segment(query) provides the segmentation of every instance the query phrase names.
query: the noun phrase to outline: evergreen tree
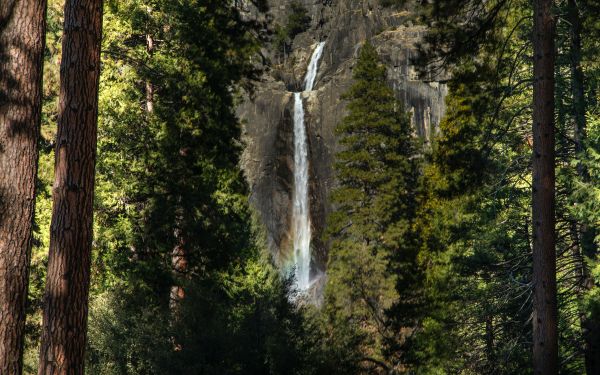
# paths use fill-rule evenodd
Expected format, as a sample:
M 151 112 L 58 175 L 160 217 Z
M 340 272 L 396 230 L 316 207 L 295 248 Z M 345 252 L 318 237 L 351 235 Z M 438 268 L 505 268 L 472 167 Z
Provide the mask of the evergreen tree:
M 100 54 L 103 7 L 102 1 L 90 0 L 74 0 L 65 2 L 64 18 L 63 48 L 62 53 L 58 129 L 55 156 L 55 181 L 53 187 L 53 206 L 48 271 L 44 303 L 44 318 L 38 374 L 83 374 L 84 368 L 92 244 L 93 236 L 93 210 L 98 112 L 98 91 L 100 76 Z
M 106 2 L 99 102 L 98 162 L 91 278 L 87 373 L 94 374 L 359 374 L 363 373 L 466 374 L 532 374 L 532 363 L 532 128 L 532 1 L 462 0 L 420 2 L 410 10 L 421 9 L 429 26 L 421 57 L 433 63 L 423 73 L 448 73 L 447 111 L 427 149 L 419 150 L 402 107 L 386 84 L 386 71 L 372 46 L 365 45 L 355 68 L 355 83 L 347 94 L 348 114 L 337 130 L 341 145 L 336 164 L 339 184 L 331 196 L 334 211 L 329 219 L 330 267 L 324 308 L 294 305 L 289 299 L 290 280 L 283 279 L 266 254 L 262 235 L 248 203 L 248 189 L 239 170 L 240 124 L 234 112 L 240 95 L 250 93 L 262 67 L 261 50 L 266 32 L 265 1 L 201 1 L 126 0 Z M 556 104 L 556 234 L 559 373 L 564 374 L 597 374 L 600 303 L 598 245 L 600 203 L 599 32 L 596 0 L 554 1 L 557 14 Z M 40 162 L 27 321 L 24 373 L 35 373 L 39 350 L 39 329 L 50 229 L 53 148 L 56 131 L 62 0 L 49 0 Z M 301 1 L 288 8 L 289 28 L 301 33 L 311 22 Z M 15 183 L 12 170 L 1 170 L 0 182 Z M 383 6 L 400 6 L 405 0 L 379 0 Z M 289 44 L 286 27 L 281 27 L 280 39 Z M 0 36 L 14 33 L 16 29 L 4 28 Z M 14 364 L 15 355 L 0 357 Z M 0 75 L 0 83 L 12 77 Z
M 486 79 L 488 75 L 474 76 L 466 70 L 456 82 L 450 85 L 451 93 L 447 98 L 448 111 L 440 126 L 440 134 L 434 138 L 424 171 L 417 223 L 421 240 L 419 263 L 426 275 L 425 294 L 426 308 L 409 344 L 408 363 L 418 373 L 455 373 L 465 371 L 477 373 L 526 373 L 530 367 L 529 331 L 526 323 L 530 315 L 529 288 L 525 281 L 530 277 L 528 219 L 529 191 L 523 181 L 528 171 L 524 162 L 522 138 L 511 129 L 497 138 L 489 133 L 488 120 L 493 112 L 494 84 Z M 495 137 L 495 145 L 491 148 L 484 146 L 490 137 Z
M 558 169 L 557 173 L 558 197 L 557 206 L 559 234 L 558 238 L 559 252 L 566 255 L 559 258 L 559 268 L 562 272 L 558 280 L 565 279 L 560 308 L 567 312 L 563 323 L 570 331 L 563 340 L 570 342 L 568 354 L 579 357 L 580 348 L 583 348 L 585 368 L 588 374 L 600 373 L 600 327 L 598 318 L 585 309 L 584 296 L 593 290 L 595 281 L 591 271 L 591 265 L 596 261 L 598 254 L 598 245 L 596 239 L 599 225 L 589 220 L 591 212 L 583 216 L 578 208 L 587 204 L 582 199 L 593 202 L 594 198 L 581 196 L 579 186 L 590 186 L 595 184 L 584 161 L 593 148 L 589 148 L 588 123 L 588 111 L 593 110 L 595 98 L 592 93 L 597 85 L 593 78 L 598 73 L 595 66 L 586 61 L 590 56 L 593 60 L 597 52 L 591 43 L 584 41 L 597 38 L 600 30 L 595 22 L 589 22 L 589 15 L 599 11 L 599 4 L 593 1 L 568 1 L 560 4 L 559 11 L 564 13 L 567 17 L 558 21 L 558 44 L 568 52 L 557 59 L 557 68 L 556 101 L 558 134 L 557 149 Z
M 89 371 L 102 374 L 247 374 L 251 373 L 282 374 L 309 372 L 315 330 L 305 325 L 303 314 L 288 301 L 288 286 L 262 253 L 266 249 L 257 238 L 248 201 L 248 190 L 238 165 L 240 150 L 240 124 L 235 114 L 235 105 L 243 88 L 250 90 L 261 68 L 252 61 L 261 46 L 264 26 L 230 2 L 217 0 L 200 2 L 142 1 L 109 2 L 106 20 L 104 78 L 100 93 L 100 152 L 98 186 L 98 254 L 94 263 L 98 276 L 92 307 Z M 187 263 L 185 269 L 173 269 L 174 249 L 176 258 Z M 153 88 L 152 111 L 148 110 L 148 86 Z M 148 53 L 147 35 L 152 35 L 154 46 Z M 177 288 L 176 303 L 171 299 L 173 287 Z
M 285 26 L 283 26 L 276 24 L 274 30 L 274 34 L 273 43 L 278 53 L 283 53 L 285 58 L 290 51 L 292 47 L 291 45 L 295 37 L 299 34 L 306 31 L 310 26 L 311 22 L 311 18 L 303 4 L 295 0 L 290 3 L 290 12 L 287 18 Z
M 6 1 L 0 7 L 0 344 L 0 373 L 19 375 L 22 373 L 25 326 L 25 311 L 33 233 L 33 222 L 38 155 L 38 146 L 42 109 L 42 73 L 45 31 L 46 1 L 42 0 Z
M 532 95 L 531 63 L 523 52 L 529 49 L 532 26 L 530 20 L 531 8 L 529 2 L 515 2 L 499 11 L 489 23 L 478 24 L 486 40 L 468 53 L 453 50 L 451 44 L 444 47 L 444 42 L 467 37 L 465 33 L 471 26 L 458 30 L 442 27 L 444 22 L 452 22 L 451 17 L 467 17 L 463 12 L 480 2 L 473 1 L 462 7 L 446 7 L 447 2 L 429 10 L 443 21 L 429 31 L 435 34 L 427 38 L 437 46 L 425 53 L 428 59 L 450 62 L 445 67 L 451 71 L 450 94 L 447 98 L 448 112 L 441 125 L 424 178 L 424 202 L 418 219 L 424 241 L 420 258 L 429 280 L 427 294 L 431 308 L 414 338 L 411 362 L 421 369 L 459 371 L 468 367 L 478 372 L 525 373 L 532 370 L 526 351 L 531 333 L 515 324 L 525 325 L 531 312 L 531 255 L 530 242 L 532 238 L 529 211 L 531 200 L 528 196 L 532 134 L 525 126 L 531 126 L 531 106 L 524 105 Z M 577 373 L 583 372 L 583 348 L 589 352 L 594 347 L 581 343 L 583 331 L 590 340 L 594 330 L 582 329 L 582 324 L 594 314 L 582 307 L 585 270 L 587 264 L 581 256 L 578 223 L 597 226 L 579 214 L 583 197 L 577 190 L 578 171 L 575 148 L 577 142 L 575 105 L 578 101 L 572 87 L 572 55 L 560 55 L 556 62 L 557 90 L 557 214 L 557 274 L 558 284 L 560 373 Z M 571 52 L 573 22 L 559 21 L 558 37 L 559 49 Z M 591 77 L 595 75 L 593 65 L 583 61 L 584 71 Z M 499 2 L 487 2 L 486 11 L 494 9 Z M 588 35 L 593 33 L 593 25 L 585 23 Z M 593 90 L 593 80 L 585 79 L 591 86 L 583 91 Z M 577 4 L 586 10 L 590 4 L 583 2 Z M 562 2 L 558 12 L 569 7 Z M 465 22 L 482 20 L 466 18 Z
M 534 49 L 533 80 L 533 178 L 532 182 L 533 276 L 532 280 L 534 289 L 533 304 L 533 357 L 535 374 L 558 374 L 558 318 L 556 268 L 556 206 L 555 187 L 556 183 L 555 164 L 555 107 L 554 103 L 555 85 L 555 41 L 556 25 L 553 13 L 553 0 L 533 0 L 534 16 L 533 39 Z
M 408 118 L 403 111 L 403 107 L 386 83 L 386 68 L 380 61 L 375 49 L 369 42 L 362 47 L 353 75 L 354 83 L 344 97 L 349 101 L 348 114 L 336 128 L 343 150 L 337 155 L 335 167 L 339 187 L 330 194 L 334 210 L 328 221 L 328 234 L 331 240 L 331 245 L 326 292 L 326 309 L 334 327 L 344 323 L 356 331 L 349 336 L 359 337 L 358 349 L 363 355 L 357 360 L 364 365 L 392 369 L 397 363 L 387 361 L 382 350 L 387 342 L 399 340 L 385 312 L 393 307 L 408 289 L 397 290 L 396 286 L 408 280 L 412 274 L 416 255 L 410 239 L 411 225 L 415 210 L 415 190 L 417 179 L 416 145 Z
M 56 134 L 56 121 L 58 110 L 58 104 L 60 72 L 62 23 L 63 1 L 59 0 L 49 0 L 47 4 L 46 39 L 46 47 L 44 55 L 42 123 L 38 146 L 39 150 L 34 223 L 34 234 L 30 265 L 28 299 L 26 306 L 27 315 L 25 332 L 24 373 L 31 374 L 37 373 L 43 306 L 44 293 L 50 236 L 50 225 L 52 213 L 52 189 L 54 173 L 54 154 L 53 150 Z
M 411 340 L 408 361 L 416 373 L 529 373 L 531 366 L 529 318 L 531 313 L 530 286 L 530 194 L 529 133 L 523 125 L 529 123 L 529 106 L 523 106 L 530 94 L 528 70 L 514 68 L 526 66 L 527 60 L 521 56 L 524 40 L 529 37 L 531 25 L 521 20 L 526 4 L 519 4 L 499 15 L 506 24 L 494 29 L 485 45 L 481 46 L 476 59 L 466 55 L 456 61 L 449 85 L 450 93 L 446 99 L 448 110 L 440 125 L 440 132 L 433 140 L 424 170 L 421 200 L 416 227 L 422 239 L 419 261 L 426 275 L 425 293 L 427 309 Z

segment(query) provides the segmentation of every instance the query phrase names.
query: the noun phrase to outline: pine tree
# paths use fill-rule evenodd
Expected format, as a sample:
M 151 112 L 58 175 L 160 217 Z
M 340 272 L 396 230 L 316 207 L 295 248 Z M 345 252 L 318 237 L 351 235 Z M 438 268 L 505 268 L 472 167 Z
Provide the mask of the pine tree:
M 98 92 L 100 73 L 100 52 L 103 8 L 100 0 L 70 0 L 65 3 L 64 14 L 64 28 L 60 83 L 61 89 L 55 157 L 55 179 L 53 193 L 53 205 L 48 270 L 44 304 L 44 320 L 38 374 L 43 375 L 83 374 L 85 354 L 92 242 L 93 210 L 98 110 Z
M 555 189 L 554 126 L 554 106 L 555 20 L 552 14 L 553 0 L 540 0 L 528 5 L 528 14 L 534 13 L 532 31 L 533 38 L 534 77 L 523 82 L 533 81 L 531 122 L 533 131 L 532 140 L 533 151 L 532 184 L 532 220 L 534 311 L 533 327 L 534 343 L 533 347 L 535 371 L 554 373 L 558 372 L 558 325 L 556 271 Z M 422 58 L 428 67 L 438 72 L 446 70 L 451 71 L 464 61 L 464 56 L 475 56 L 492 47 L 504 52 L 501 29 L 511 17 L 518 16 L 518 6 L 505 0 L 484 1 L 476 0 L 454 0 L 450 1 L 435 1 L 427 6 L 433 29 L 426 35 Z M 504 98 L 497 103 L 500 113 Z M 507 73 L 510 82 L 514 72 Z M 505 37 L 510 41 L 512 34 Z M 500 56 L 500 63 L 505 58 Z
M 519 54 L 530 34 L 531 25 L 522 21 L 522 15 L 529 11 L 529 4 L 519 3 L 509 10 L 504 10 L 500 17 L 505 23 L 488 33 L 488 42 L 481 46 L 474 59 L 470 54 L 457 59 L 449 83 L 449 94 L 446 99 L 447 111 L 425 162 L 421 200 L 416 227 L 422 239 L 419 260 L 426 277 L 425 295 L 427 303 L 423 319 L 415 331 L 408 356 L 411 368 L 423 373 L 529 373 L 531 368 L 530 291 L 531 266 L 530 239 L 530 165 L 529 130 L 522 125 L 530 123 L 529 105 L 524 105 L 531 96 L 529 71 L 523 68 L 530 62 Z M 511 70 L 516 66 L 518 73 Z
M 533 32 L 534 60 L 533 107 L 533 180 L 532 184 L 533 254 L 533 285 L 534 289 L 533 306 L 533 357 L 535 374 L 558 374 L 558 323 L 556 273 L 555 165 L 555 127 L 554 120 L 555 22 L 552 9 L 553 0 L 536 0 L 534 4 L 534 27 Z
M 238 164 L 240 153 L 240 123 L 235 114 L 235 106 L 241 90 L 250 88 L 260 69 L 252 60 L 261 45 L 263 25 L 229 3 L 220 0 L 175 2 L 130 0 L 108 3 L 104 44 L 106 52 L 100 98 L 101 102 L 98 179 L 98 255 L 95 266 L 102 271 L 92 310 L 91 368 L 104 370 L 105 364 L 111 363 L 104 373 L 216 374 L 229 373 L 288 373 L 303 365 L 302 317 L 288 301 L 286 286 L 274 269 L 260 254 L 263 249 L 256 240 L 248 198 L 248 190 Z M 139 35 L 152 35 L 154 46 L 149 55 L 147 41 Z M 147 106 L 149 84 L 153 87 L 152 112 Z M 174 269 L 173 258 L 186 261 L 186 268 Z M 170 299 L 175 288 L 186 298 Z M 132 331 L 132 335 L 122 334 L 123 326 Z
M 440 126 L 440 133 L 432 140 L 432 148 L 425 165 L 416 227 L 421 240 L 419 263 L 426 275 L 425 298 L 426 308 L 411 341 L 408 357 L 410 367 L 425 372 L 445 371 L 451 373 L 468 370 L 477 373 L 526 373 L 530 366 L 529 332 L 525 327 L 531 311 L 528 302 L 528 286 L 522 281 L 529 279 L 529 190 L 520 181 L 528 176 L 528 171 L 520 160 L 524 160 L 522 141 L 514 128 L 492 135 L 487 124 L 494 111 L 495 84 L 487 73 L 473 76 L 466 70 L 450 87 L 450 93 L 447 99 L 448 111 Z M 485 141 L 492 136 L 496 141 L 493 147 L 487 146 Z
M 395 287 L 412 272 L 410 264 L 414 264 L 415 254 L 410 239 L 411 223 L 415 210 L 415 191 L 417 174 L 416 145 L 412 135 L 410 121 L 403 111 L 403 107 L 386 83 L 386 68 L 380 61 L 375 49 L 369 42 L 362 47 L 353 75 L 354 83 L 344 97 L 348 102 L 348 114 L 336 128 L 343 150 L 337 154 L 335 166 L 337 180 L 340 185 L 330 194 L 334 210 L 329 218 L 327 232 L 331 239 L 331 247 L 328 266 L 328 283 L 326 289 L 326 309 L 330 312 L 332 322 L 343 321 L 357 329 L 356 335 L 362 337 L 359 350 L 363 353 L 362 364 L 393 368 L 395 364 L 387 362 L 381 351 L 387 341 L 396 341 L 395 332 L 390 329 L 390 320 L 385 312 L 397 302 L 403 291 Z
M 45 28 L 46 0 L 23 0 L 19 1 L 4 1 L 0 7 L 0 373 L 17 375 L 22 373 L 22 366 L 25 326 L 25 315 L 31 247 L 38 157 L 38 141 L 40 129 L 42 106 L 42 74 Z
M 595 85 L 588 79 L 595 71 L 588 65 L 584 73 L 584 61 L 586 53 L 583 42 L 586 38 L 593 39 L 598 36 L 598 26 L 586 21 L 589 16 L 598 12 L 600 5 L 592 1 L 583 1 L 567 0 L 566 13 L 568 22 L 566 42 L 568 46 L 569 85 L 562 85 L 560 75 L 557 84 L 558 118 L 563 120 L 563 127 L 558 129 L 559 133 L 572 134 L 571 138 L 559 143 L 558 157 L 577 161 L 574 169 L 572 165 L 562 169 L 564 176 L 565 188 L 557 191 L 565 191 L 568 196 L 566 206 L 575 207 L 584 203 L 578 195 L 575 180 L 584 185 L 593 184 L 588 168 L 583 162 L 586 158 L 588 112 L 589 106 L 586 92 Z M 571 246 L 576 250 L 571 251 L 574 271 L 579 277 L 575 281 L 576 301 L 579 318 L 581 337 L 583 344 L 585 367 L 588 374 L 600 374 L 600 323 L 597 318 L 582 309 L 582 296 L 594 289 L 594 281 L 589 264 L 598 258 L 598 245 L 595 240 L 598 232 L 597 224 L 589 220 L 590 215 L 581 215 L 569 208 L 559 206 L 557 212 L 564 212 L 570 224 L 570 236 L 573 242 Z M 570 102 L 560 103 L 565 98 L 570 98 Z M 566 149 L 563 153 L 560 149 Z

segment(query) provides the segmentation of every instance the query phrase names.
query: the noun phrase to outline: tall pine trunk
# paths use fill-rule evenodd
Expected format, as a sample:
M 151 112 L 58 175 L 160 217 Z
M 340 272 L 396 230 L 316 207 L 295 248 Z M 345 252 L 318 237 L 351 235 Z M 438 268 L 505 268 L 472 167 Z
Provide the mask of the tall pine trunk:
M 534 56 L 533 119 L 533 171 L 532 206 L 533 230 L 533 352 L 534 374 L 547 375 L 558 374 L 558 356 L 557 301 L 555 236 L 555 147 L 554 102 L 555 82 L 554 77 L 555 55 L 555 21 L 552 10 L 553 0 L 534 0 L 534 25 L 533 34 Z
M 14 375 L 22 373 L 22 363 L 29 263 L 32 241 L 32 226 L 34 210 L 39 131 L 41 119 L 43 52 L 44 48 L 46 0 L 3 0 L 0 6 L 0 374 Z
M 64 30 L 62 52 L 58 129 L 55 154 L 55 179 L 53 189 L 53 205 L 48 272 L 47 276 L 39 370 L 39 375 L 72 375 L 83 374 L 86 340 L 92 235 L 93 204 L 96 146 L 102 15 L 102 0 L 67 0 L 64 9 Z
M 570 26 L 570 45 L 569 58 L 571 75 L 572 109 L 574 128 L 574 135 L 575 151 L 578 158 L 584 154 L 584 142 L 586 135 L 586 106 L 584 80 L 584 74 L 581 66 L 582 54 L 581 37 L 582 25 L 578 3 L 574 0 L 568 0 L 567 16 Z M 584 351 L 586 371 L 587 375 L 600 374 L 600 323 L 587 317 L 583 311 L 581 317 L 582 334 L 584 342 Z M 595 259 L 597 255 L 597 247 L 595 243 L 595 230 L 584 223 L 578 225 L 579 244 L 582 255 L 588 258 Z M 582 282 L 582 290 L 589 290 L 595 285 L 584 260 L 580 263 Z M 583 181 L 589 182 L 590 178 L 587 168 L 580 162 L 577 166 L 577 173 Z

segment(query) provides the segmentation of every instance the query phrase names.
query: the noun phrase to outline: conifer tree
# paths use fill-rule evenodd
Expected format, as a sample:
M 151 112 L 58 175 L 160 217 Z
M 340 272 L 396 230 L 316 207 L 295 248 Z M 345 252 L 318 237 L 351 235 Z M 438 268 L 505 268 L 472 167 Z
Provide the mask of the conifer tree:
M 522 141 L 514 129 L 493 135 L 497 141 L 495 147 L 486 146 L 486 139 L 491 136 L 487 123 L 493 114 L 494 82 L 488 81 L 489 74 L 473 77 L 467 68 L 450 86 L 450 93 L 447 99 L 448 111 L 440 126 L 440 133 L 433 140 L 424 170 L 416 229 L 421 239 L 419 256 L 420 264 L 426 274 L 425 300 L 427 305 L 411 341 L 408 355 L 409 367 L 428 372 L 443 371 L 453 373 L 468 369 L 476 373 L 522 373 L 531 367 L 528 322 L 531 311 L 527 285 L 521 281 L 530 278 L 529 249 L 529 189 L 518 182 L 529 175 L 524 159 Z
M 332 317 L 332 321 L 346 321 L 359 330 L 354 334 L 362 338 L 358 348 L 363 354 L 362 362 L 366 365 L 391 369 L 395 364 L 387 362 L 380 349 L 388 342 L 397 340 L 386 313 L 398 300 L 403 291 L 396 289 L 396 285 L 413 271 L 409 265 L 414 264 L 415 254 L 408 238 L 415 207 L 414 199 L 417 171 L 415 140 L 412 135 L 409 119 L 403 111 L 403 104 L 396 99 L 392 90 L 386 83 L 386 68 L 380 61 L 375 49 L 368 41 L 362 48 L 353 75 L 354 83 L 344 98 L 349 100 L 348 114 L 336 128 L 343 150 L 338 153 L 335 165 L 336 175 L 339 185 L 330 195 L 334 210 L 328 221 L 328 233 L 331 239 L 331 245 L 326 292 L 326 306 Z
M 555 171 L 555 125 L 554 121 L 555 21 L 552 8 L 553 0 L 538 0 L 534 3 L 534 25 L 533 34 L 534 56 L 533 107 L 533 179 L 532 183 L 533 275 L 533 350 L 534 374 L 546 375 L 558 374 L 558 324 L 556 270 L 556 264 Z
M 228 2 L 218 0 L 181 2 L 129 0 L 109 3 L 106 16 L 104 78 L 101 90 L 98 226 L 98 267 L 107 267 L 103 276 L 109 285 L 97 299 L 93 311 L 90 368 L 112 374 L 158 373 L 162 374 L 285 373 L 303 365 L 301 356 L 294 354 L 300 342 L 289 338 L 300 330 L 301 317 L 287 300 L 286 288 L 271 265 L 262 258 L 253 231 L 246 184 L 239 169 L 240 143 L 240 123 L 235 114 L 235 104 L 242 88 L 250 88 L 260 68 L 253 59 L 261 44 L 263 25 Z M 139 103 L 148 103 L 148 83 L 153 89 L 151 113 Z M 142 35 L 151 35 L 155 45 L 149 55 L 147 41 Z M 131 335 L 123 334 L 121 326 L 132 331 Z M 105 370 L 107 362 L 115 365 Z
M 22 366 L 25 326 L 25 307 L 27 295 L 30 255 L 32 244 L 32 235 L 38 155 L 38 141 L 40 129 L 42 106 L 42 74 L 45 28 L 46 0 L 6 0 L 0 6 L 0 373 L 15 375 L 21 374 Z
M 555 156 L 554 108 L 555 20 L 552 0 L 537 0 L 527 6 L 527 14 L 533 14 L 532 36 L 534 76 L 523 82 L 532 82 L 531 122 L 532 126 L 532 206 L 533 290 L 533 340 L 534 368 L 536 372 L 556 373 L 558 369 L 558 321 L 556 275 Z M 519 15 L 512 10 L 519 8 L 505 0 L 482 1 L 478 0 L 453 0 L 449 1 L 433 1 L 428 7 L 430 20 L 437 21 L 431 23 L 432 29 L 425 38 L 428 45 L 422 56 L 428 67 L 441 71 L 454 69 L 465 57 L 478 55 L 487 48 L 494 47 L 503 52 L 505 43 L 498 43 L 499 32 L 510 18 Z M 504 98 L 498 101 L 498 109 L 502 106 Z M 513 71 L 507 76 L 512 77 Z M 512 32 L 507 38 L 512 38 Z
M 566 144 L 568 151 L 564 153 L 567 158 L 576 160 L 576 178 L 572 172 L 572 166 L 565 168 L 570 175 L 572 181 L 580 180 L 585 185 L 590 184 L 592 179 L 587 167 L 583 161 L 586 157 L 588 100 L 586 92 L 594 85 L 589 78 L 593 75 L 593 71 L 584 72 L 584 62 L 586 51 L 583 41 L 587 38 L 594 39 L 598 38 L 599 26 L 593 22 L 586 22 L 586 19 L 599 11 L 600 5 L 593 1 L 582 1 L 568 0 L 566 5 L 568 44 L 568 57 L 570 85 L 566 89 L 561 87 L 560 76 L 557 84 L 558 98 L 570 98 L 570 103 L 561 104 L 559 99 L 557 105 L 558 118 L 562 118 L 566 124 L 564 132 L 571 133 L 568 128 L 572 128 L 572 142 L 561 142 L 559 146 Z M 579 277 L 575 282 L 579 301 L 579 317 L 580 321 L 586 372 L 590 374 L 600 374 L 600 322 L 596 316 L 592 316 L 581 308 L 581 295 L 591 291 L 594 286 L 594 280 L 588 262 L 596 261 L 598 254 L 598 246 L 596 239 L 598 231 L 596 226 L 590 219 L 590 215 L 581 215 L 576 213 L 571 219 L 571 237 L 575 239 L 573 245 L 576 250 L 572 252 L 575 270 Z M 577 197 L 577 191 L 569 180 L 566 190 L 569 196 L 568 203 L 576 207 L 572 202 L 583 203 L 581 197 Z M 564 112 L 569 112 L 571 118 L 570 122 L 565 119 Z M 591 51 L 594 56 L 598 51 Z M 558 213 L 563 210 L 559 206 Z M 559 148 L 559 158 L 561 153 Z
M 67 0 L 64 9 L 64 29 L 61 67 L 58 129 L 55 154 L 55 179 L 53 191 L 53 205 L 47 280 L 45 294 L 42 336 L 38 374 L 45 375 L 83 374 L 87 331 L 88 299 L 90 284 L 90 270 L 93 234 L 93 209 L 98 111 L 98 92 L 100 73 L 100 53 L 103 5 L 102 0 Z

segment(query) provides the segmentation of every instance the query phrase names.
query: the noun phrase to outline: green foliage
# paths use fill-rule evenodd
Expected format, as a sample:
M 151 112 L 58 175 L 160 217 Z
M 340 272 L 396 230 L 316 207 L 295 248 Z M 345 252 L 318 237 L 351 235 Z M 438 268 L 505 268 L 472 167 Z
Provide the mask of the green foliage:
M 234 103 L 240 84 L 250 88 L 250 81 L 260 72 L 248 57 L 256 53 L 260 42 L 252 32 L 259 25 L 242 19 L 236 8 L 221 2 L 158 2 L 151 5 L 142 2 L 131 1 L 111 4 L 106 15 L 105 44 L 106 55 L 100 97 L 101 101 L 98 174 L 98 226 L 99 248 L 98 267 L 109 267 L 115 273 L 126 272 L 132 257 L 165 268 L 177 238 L 173 234 L 175 226 L 184 233 L 190 263 L 195 267 L 213 269 L 223 267 L 249 245 L 248 213 L 243 208 L 247 192 L 237 165 L 239 152 L 239 124 L 234 113 Z M 138 104 L 147 102 L 147 85 L 154 87 L 153 111 L 149 112 Z M 151 53 L 147 52 L 146 35 L 157 41 Z
M 527 146 L 529 113 L 522 105 L 531 94 L 527 86 L 515 86 L 513 82 L 527 82 L 528 71 L 513 68 L 526 64 L 516 52 L 509 64 L 502 59 L 521 48 L 521 37 L 526 36 L 529 25 L 520 21 L 519 12 L 523 10 L 515 6 L 503 19 L 510 24 L 506 29 L 489 30 L 497 36 L 478 48 L 478 58 L 455 56 L 457 64 L 451 67 L 453 75 L 446 100 L 448 110 L 440 125 L 440 132 L 433 140 L 423 175 L 421 203 L 416 226 L 422 241 L 418 261 L 426 276 L 425 293 L 428 308 L 410 343 L 406 359 L 410 367 L 417 373 L 429 374 L 446 373 L 530 373 L 529 318 L 531 311 L 530 288 L 530 150 Z M 512 37 L 504 45 L 496 43 L 496 38 Z
M 285 26 L 282 26 L 276 23 L 274 30 L 275 35 L 273 39 L 273 44 L 277 52 L 287 54 L 291 49 L 291 45 L 295 37 L 299 34 L 309 29 L 311 22 L 311 18 L 306 8 L 299 1 L 295 0 L 289 5 L 290 9 Z
M 402 106 L 386 83 L 386 69 L 371 44 L 364 44 L 354 71 L 354 83 L 346 95 L 348 114 L 336 128 L 341 147 L 335 166 L 339 185 L 331 194 L 333 211 L 328 220 L 328 239 L 331 246 L 325 299 L 323 308 L 292 305 L 289 297 L 290 281 L 283 279 L 267 258 L 248 203 L 248 189 L 239 169 L 240 125 L 234 109 L 243 90 L 250 92 L 262 68 L 254 59 L 265 41 L 264 25 L 243 15 L 239 7 L 253 5 L 258 12 L 266 12 L 266 2 L 130 0 L 106 2 L 100 101 L 93 279 L 89 325 L 88 374 L 347 374 L 401 372 L 420 374 L 529 374 L 531 333 L 530 118 L 531 76 L 528 46 L 531 31 L 530 2 L 460 0 L 423 2 L 424 20 L 433 21 L 424 42 L 430 46 L 421 56 L 433 71 L 444 65 L 452 74 L 446 114 L 427 154 L 422 155 Z M 583 321 L 600 320 L 600 267 L 597 254 L 600 229 L 600 121 L 598 114 L 600 72 L 597 4 L 578 2 L 585 16 L 582 63 L 586 79 L 587 125 L 581 153 L 574 149 L 572 81 L 568 58 L 570 37 L 568 23 L 559 23 L 558 42 L 561 55 L 557 64 L 557 191 L 561 374 L 582 374 Z M 61 31 L 61 0 L 49 1 L 41 150 L 28 312 L 25 372 L 35 374 L 51 210 L 51 193 Z M 292 1 L 285 26 L 275 25 L 274 48 L 288 52 L 292 40 L 311 26 L 308 11 L 299 1 Z M 184 275 L 173 273 L 172 253 L 183 237 L 189 267 Z M 172 285 L 182 286 L 186 296 L 175 310 L 169 300 Z M 382 6 L 404 5 L 404 0 L 380 0 Z
M 426 294 L 429 310 L 412 338 L 407 360 L 416 373 L 530 373 L 531 255 L 530 193 L 531 183 L 531 113 L 528 104 L 531 99 L 530 61 L 522 55 L 529 46 L 531 25 L 529 2 L 513 2 L 509 8 L 504 1 L 484 2 L 468 1 L 436 2 L 429 6 L 429 20 L 438 20 L 426 39 L 431 51 L 423 56 L 430 68 L 443 67 L 451 71 L 450 94 L 446 99 L 448 111 L 440 126 L 440 133 L 434 141 L 423 178 L 423 195 L 417 223 L 423 241 L 419 259 L 426 276 Z M 574 152 L 571 77 L 567 74 L 569 61 L 559 58 L 557 66 L 557 243 L 559 295 L 561 373 L 575 374 L 583 372 L 581 313 L 593 318 L 595 287 L 583 293 L 584 279 L 572 276 L 596 265 L 596 259 L 589 259 L 587 268 L 578 254 L 580 225 L 597 228 L 595 216 L 597 198 L 592 187 L 598 183 L 578 177 L 577 167 L 595 152 L 588 150 L 580 157 Z M 559 24 L 558 45 L 570 44 L 569 25 Z M 480 3 L 481 12 L 468 15 Z M 586 73 L 593 76 L 592 64 L 588 64 Z
M 353 74 L 354 83 L 344 97 L 348 101 L 348 114 L 336 129 L 343 149 L 336 157 L 335 169 L 339 185 L 330 195 L 334 210 L 328 220 L 328 233 L 331 243 L 326 294 L 326 310 L 332 326 L 340 337 L 354 343 L 363 356 L 385 362 L 383 350 L 387 340 L 397 340 L 385 312 L 394 306 L 408 289 L 399 285 L 410 284 L 408 275 L 416 255 L 409 234 L 415 210 L 415 189 L 417 178 L 416 147 L 407 116 L 403 113 L 403 107 L 386 83 L 386 67 L 381 63 L 374 47 L 368 43 L 363 46 Z
M 285 54 L 289 51 L 290 47 L 290 41 L 289 43 L 290 38 L 286 28 L 285 28 L 278 24 L 276 24 L 274 29 L 274 33 L 273 44 L 277 52 Z
M 292 40 L 296 35 L 305 31 L 310 27 L 311 19 L 306 8 L 299 2 L 299 1 L 295 0 L 290 3 L 290 12 L 287 19 L 286 30 L 287 34 Z
M 314 333 L 306 329 L 302 311 L 289 304 L 287 284 L 282 282 L 278 274 L 269 263 L 258 259 L 250 259 L 233 270 L 214 279 L 186 284 L 186 298 L 174 327 L 168 307 L 143 285 L 129 286 L 95 298 L 90 319 L 90 335 L 94 338 L 90 343 L 88 371 L 95 374 L 234 374 L 299 374 L 310 373 L 310 354 Z M 174 336 L 181 350 L 174 350 Z
M 250 61 L 262 43 L 262 25 L 243 18 L 236 7 L 221 1 L 147 2 L 132 0 L 109 3 L 105 18 L 103 73 L 100 92 L 99 155 L 97 172 L 96 229 L 93 296 L 91 304 L 88 372 L 95 374 L 303 374 L 314 373 L 320 364 L 312 361 L 312 347 L 318 347 L 317 329 L 306 324 L 303 313 L 288 300 L 288 285 L 261 255 L 264 250 L 253 228 L 246 184 L 239 169 L 240 125 L 235 113 L 235 105 L 241 89 L 252 90 L 252 83 L 261 69 Z M 173 273 L 172 253 L 175 246 L 183 246 L 188 267 L 183 274 Z M 186 296 L 174 308 L 169 299 L 172 285 L 182 286 Z M 155 41 L 154 49 L 148 50 L 147 38 Z M 152 87 L 154 96 L 148 97 L 148 87 Z

